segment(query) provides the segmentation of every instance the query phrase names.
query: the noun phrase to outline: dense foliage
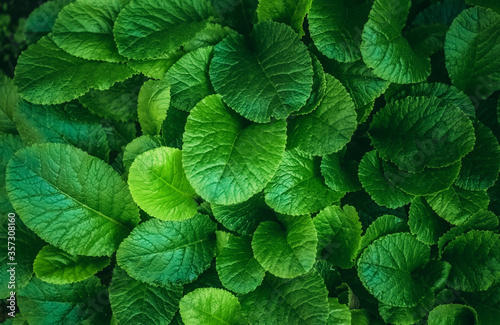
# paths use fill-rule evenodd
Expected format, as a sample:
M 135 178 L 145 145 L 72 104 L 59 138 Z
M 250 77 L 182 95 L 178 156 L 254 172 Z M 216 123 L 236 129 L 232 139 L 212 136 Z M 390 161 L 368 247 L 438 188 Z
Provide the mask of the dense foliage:
M 500 170 L 500 5 L 494 0 L 94 0 L 51 0 L 32 12 L 25 23 L 23 39 L 30 45 L 17 60 L 14 80 L 0 74 L 0 208 L 2 215 L 0 298 L 11 297 L 7 233 L 15 222 L 16 298 L 18 309 L 10 324 L 215 324 L 431 324 L 495 324 L 500 318 L 500 183 L 498 177 Z

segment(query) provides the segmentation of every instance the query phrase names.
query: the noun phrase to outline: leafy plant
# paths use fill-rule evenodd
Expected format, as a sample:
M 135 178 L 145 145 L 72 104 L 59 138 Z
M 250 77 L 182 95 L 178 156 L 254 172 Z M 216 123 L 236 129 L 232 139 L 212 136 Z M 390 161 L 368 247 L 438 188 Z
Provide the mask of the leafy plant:
M 494 324 L 500 316 L 500 180 L 500 101 L 500 9 L 496 1 L 432 0 L 130 0 L 52 0 L 39 7 L 26 21 L 25 37 L 30 46 L 19 56 L 14 79 L 0 75 L 0 208 L 2 213 L 1 298 L 9 298 L 8 243 L 15 229 L 16 294 L 19 311 L 9 324 L 357 324 Z

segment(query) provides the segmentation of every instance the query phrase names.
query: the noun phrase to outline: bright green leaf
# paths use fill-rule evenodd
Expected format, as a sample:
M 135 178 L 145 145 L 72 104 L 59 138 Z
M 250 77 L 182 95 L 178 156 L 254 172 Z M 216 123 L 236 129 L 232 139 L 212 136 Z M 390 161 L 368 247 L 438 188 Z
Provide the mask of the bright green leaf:
M 138 96 L 138 106 L 137 104 L 139 123 L 140 123 L 143 134 L 150 135 L 159 135 L 162 125 L 162 124 L 166 117 L 170 104 L 170 86 L 168 82 L 164 80 L 149 80 L 143 84 Z
M 124 151 L 123 156 L 123 163 L 127 170 L 128 170 L 136 158 L 143 153 L 163 146 L 164 144 L 161 137 L 157 136 L 144 135 L 134 139 L 134 140 L 127 144 Z
M 257 9 L 257 13 L 259 21 L 271 20 L 289 25 L 298 33 L 300 37 L 306 35 L 302 27 L 305 17 L 308 13 L 311 7 L 312 0 L 260 0 Z

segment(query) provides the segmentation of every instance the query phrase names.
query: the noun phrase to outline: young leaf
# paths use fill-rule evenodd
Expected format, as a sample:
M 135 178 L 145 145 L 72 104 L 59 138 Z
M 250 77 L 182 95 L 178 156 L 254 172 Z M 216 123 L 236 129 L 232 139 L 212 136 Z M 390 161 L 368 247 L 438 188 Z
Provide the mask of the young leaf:
M 165 78 L 171 85 L 172 106 L 180 110 L 188 112 L 201 100 L 207 96 L 214 93 L 209 76 L 209 65 L 213 55 L 213 46 L 198 49 L 185 55 L 176 62 L 166 73 Z
M 417 239 L 426 244 L 430 245 L 437 244 L 439 239 L 450 227 L 450 225 L 436 214 L 425 200 L 421 197 L 417 197 L 412 200 L 409 212 L 408 226 L 410 227 L 411 233 L 415 235 Z
M 500 236 L 492 231 L 472 230 L 464 234 L 459 236 L 449 243 L 444 249 L 442 255 L 443 260 L 448 261 L 452 267 L 449 278 L 449 286 L 457 290 L 469 292 L 486 290 L 491 286 L 497 282 L 500 276 L 500 261 L 498 257 L 500 253 Z
M 200 288 L 189 293 L 182 298 L 180 302 L 180 312 L 183 322 L 187 325 L 195 325 L 199 324 L 214 325 L 226 324 L 239 325 L 248 324 L 241 311 L 240 303 L 236 297 L 226 290 L 214 288 Z
M 318 236 L 318 246 L 317 251 L 320 256 L 332 264 L 346 269 L 353 266 L 353 261 L 358 251 L 361 239 L 361 224 L 355 208 L 347 205 L 342 208 L 338 206 L 331 206 L 321 211 L 313 220 Z
M 367 66 L 374 69 L 374 73 L 378 76 L 388 81 L 401 84 L 416 83 L 423 81 L 430 75 L 431 69 L 430 61 L 429 57 L 416 51 L 408 41 L 402 34 L 411 5 L 411 0 L 375 0 L 370 13 L 368 22 L 365 24 L 362 34 L 362 43 L 360 48 L 363 59 Z
M 381 302 L 388 305 L 396 307 L 411 307 L 416 306 L 422 297 L 430 295 L 430 289 L 421 281 L 412 274 L 416 269 L 425 265 L 429 261 L 430 253 L 430 248 L 419 241 L 413 236 L 407 233 L 398 233 L 384 236 L 376 240 L 365 249 L 358 261 L 358 274 L 365 288 Z
M 123 241 L 117 252 L 117 262 L 129 275 L 138 280 L 153 285 L 166 286 L 174 284 L 182 284 L 194 281 L 202 272 L 208 268 L 215 254 L 215 234 L 216 226 L 208 216 L 198 214 L 193 218 L 181 221 L 162 221 L 155 218 L 141 224 L 133 230 L 130 236 Z
M 469 95 L 474 96 L 482 100 L 486 99 L 495 91 L 500 89 L 500 60 L 497 58 L 500 53 L 500 35 L 497 30 L 500 30 L 500 15 L 492 10 L 481 7 L 475 7 L 464 10 L 453 22 L 447 34 L 445 44 L 446 67 L 453 85 L 462 90 Z
M 362 187 L 357 175 L 359 166 L 359 163 L 353 160 L 349 160 L 345 157 L 345 153 L 339 152 L 323 156 L 321 163 L 321 173 L 325 179 L 325 183 L 333 190 L 341 192 L 354 192 L 360 190 Z
M 257 229 L 254 234 L 252 242 L 252 248 L 256 259 L 264 269 L 268 271 L 272 274 L 281 278 L 293 278 L 306 273 L 313 267 L 315 260 L 318 241 L 317 233 L 310 215 L 294 216 L 287 216 L 283 215 L 278 217 L 281 223 L 270 221 L 262 222 Z
M 386 235 L 395 233 L 406 232 L 408 231 L 408 226 L 404 220 L 400 218 L 393 215 L 382 215 L 373 221 L 366 230 L 364 234 L 361 238 L 360 247 L 359 252 L 361 252 L 369 245 L 375 240 Z
M 182 286 L 176 285 L 165 287 L 157 287 L 139 281 L 131 277 L 121 268 L 115 266 L 109 291 L 111 307 L 114 316 L 119 324 L 144 324 L 148 323 L 159 324 L 169 324 L 178 309 L 179 302 L 182 297 Z
M 368 19 L 371 4 L 369 2 L 363 3 L 359 1 L 329 0 L 315 0 L 308 15 L 309 29 L 315 45 L 326 57 L 342 62 L 353 62 L 358 60 L 362 57 L 359 48 L 361 41 L 361 34 L 364 26 Z
M 457 304 L 447 304 L 443 305 L 440 305 L 431 310 L 428 317 L 428 325 L 437 325 L 460 324 L 477 324 L 477 315 L 474 309 L 468 306 Z
M 269 124 L 261 124 L 251 123 L 229 109 L 223 102 L 219 95 L 212 95 L 207 97 L 195 106 L 187 120 L 185 132 L 183 138 L 183 162 L 187 178 L 197 193 L 209 202 L 227 205 L 243 202 L 263 189 L 277 170 L 284 153 L 286 138 L 286 124 L 283 120 Z
M 17 92 L 17 88 L 14 84 L 13 80 L 5 76 L 0 74 L 0 132 L 13 134 L 17 133 L 15 124 L 13 120 L 13 115 L 19 101 L 19 96 Z
M 143 84 L 138 96 L 138 106 L 137 104 L 139 123 L 140 123 L 143 134 L 150 135 L 156 135 L 160 134 L 162 124 L 166 117 L 170 104 L 170 84 L 165 80 L 149 80 Z
M 176 50 L 205 29 L 209 23 L 210 17 L 217 15 L 209 1 L 185 0 L 170 0 L 166 1 L 154 0 L 131 1 L 120 13 L 115 23 L 114 30 L 115 39 L 120 54 L 132 59 L 151 59 Z
M 301 37 L 305 35 L 305 33 L 302 27 L 305 17 L 308 13 L 311 7 L 312 0 L 260 0 L 257 9 L 257 13 L 259 21 L 263 21 L 270 20 L 286 24 L 292 27 L 299 35 Z
M 47 144 L 35 145 L 17 152 L 8 164 L 6 178 L 7 190 L 13 206 L 20 215 L 24 223 L 38 235 L 49 243 L 72 254 L 90 256 L 110 256 L 118 247 L 120 243 L 140 221 L 137 205 L 133 201 L 126 185 L 116 171 L 102 161 L 72 146 L 58 143 Z
M 290 27 L 280 23 L 268 21 L 256 24 L 248 39 L 240 35 L 230 36 L 215 46 L 214 55 L 210 65 L 210 78 L 216 92 L 220 94 L 227 105 L 246 118 L 259 123 L 269 122 L 271 118 L 284 119 L 305 105 L 312 91 L 313 79 L 313 73 L 312 61 L 305 45 L 301 43 L 297 35 Z
M 297 117 L 289 122 L 288 133 L 288 144 L 289 148 L 296 148 L 306 153 L 319 156 L 336 152 L 343 148 L 350 140 L 357 126 L 356 119 L 356 112 L 351 98 L 341 83 L 332 76 L 327 74 L 326 77 L 326 92 L 324 98 L 315 110 L 309 114 Z
M 129 78 L 134 74 L 133 70 L 122 64 L 86 60 L 72 56 L 59 48 L 49 36 L 45 36 L 35 44 L 30 46 L 19 58 L 15 73 L 15 82 L 18 87 L 21 98 L 36 104 L 57 104 L 72 100 L 85 94 L 92 88 L 103 90 L 109 89 L 114 84 Z
M 327 297 L 328 293 L 323 280 L 319 274 L 315 271 L 310 271 L 308 274 L 291 279 L 281 279 L 268 274 L 264 279 L 263 283 L 254 291 L 241 297 L 240 300 L 243 312 L 251 324 L 266 325 L 278 325 L 286 323 L 291 325 L 310 324 L 325 324 L 328 318 L 329 308 Z
M 111 0 L 107 1 L 93 0 L 79 0 L 64 7 L 59 13 L 53 27 L 52 34 L 54 42 L 61 48 L 70 54 L 88 60 L 95 60 L 111 62 L 121 62 L 127 59 L 119 54 L 113 36 L 113 24 L 119 13 L 130 1 L 124 0 Z
M 285 152 L 284 157 L 279 167 L 274 176 L 265 189 L 265 202 L 278 213 L 293 215 L 298 215 L 316 212 L 326 207 L 339 200 L 343 197 L 344 193 L 331 190 L 325 184 L 320 172 L 320 163 L 319 158 L 303 154 L 295 150 Z
M 411 196 L 397 188 L 389 179 L 386 175 L 383 169 L 383 161 L 378 156 L 378 152 L 374 150 L 366 153 L 363 157 L 359 165 L 358 177 L 363 187 L 376 203 L 391 208 L 395 208 L 403 206 L 409 203 L 411 199 Z
M 216 259 L 216 266 L 219 277 L 224 287 L 236 293 L 245 294 L 252 291 L 261 284 L 265 275 L 265 271 L 256 259 L 253 254 L 250 237 L 240 236 L 242 237 L 231 236 L 228 242 Z
M 23 148 L 23 144 L 20 137 L 15 135 L 7 134 L 0 134 L 0 212 L 2 216 L 6 215 L 13 210 L 12 206 L 7 195 L 6 184 L 5 180 L 6 174 L 6 170 L 8 162 L 17 151 Z
M 440 168 L 453 164 L 472 150 L 475 142 L 474 130 L 472 123 L 463 112 L 456 107 L 449 104 L 445 104 L 441 99 L 433 97 L 408 97 L 405 99 L 389 103 L 374 116 L 369 131 L 373 146 L 378 150 L 382 159 L 392 161 L 401 169 L 409 171 L 413 173 L 421 171 L 426 167 Z
M 187 219 L 192 217 L 197 213 L 198 203 L 194 200 L 196 193 L 187 180 L 182 167 L 182 159 L 180 150 L 166 147 L 160 147 L 146 152 L 136 157 L 130 168 L 128 182 L 132 196 L 134 199 L 143 210 L 152 216 L 164 220 L 173 220 L 177 221 Z
M 65 284 L 77 282 L 84 280 L 90 277 L 103 269 L 111 263 L 109 257 L 92 257 L 73 255 L 66 252 L 51 245 L 47 245 L 37 255 L 33 266 L 36 277 L 43 281 L 54 284 Z

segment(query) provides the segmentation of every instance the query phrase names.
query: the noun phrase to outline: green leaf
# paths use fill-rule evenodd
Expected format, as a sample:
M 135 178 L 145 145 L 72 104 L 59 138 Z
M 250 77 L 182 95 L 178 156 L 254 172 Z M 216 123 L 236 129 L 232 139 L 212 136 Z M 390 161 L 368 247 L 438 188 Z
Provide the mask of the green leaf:
M 475 309 L 478 316 L 479 324 L 493 324 L 499 319 L 500 315 L 500 284 L 496 284 L 488 289 L 487 291 L 482 291 L 470 293 L 465 293 L 464 297 L 468 305 Z
M 469 95 L 474 96 L 481 100 L 488 98 L 493 92 L 500 89 L 500 63 L 498 59 L 500 52 L 500 44 L 499 40 L 500 34 L 497 32 L 500 28 L 500 15 L 492 10 L 481 7 L 475 7 L 464 10 L 453 22 L 447 34 L 445 44 L 446 67 L 453 85 L 462 90 Z
M 457 304 L 447 304 L 443 305 L 440 305 L 431 310 L 428 317 L 428 325 L 437 325 L 460 324 L 478 324 L 477 315 L 474 309 L 468 306 Z
M 408 226 L 410 227 L 411 233 L 415 235 L 417 239 L 426 244 L 430 245 L 437 244 L 439 239 L 451 226 L 437 214 L 436 214 L 425 200 L 421 197 L 417 197 L 412 200 L 409 212 Z
M 242 309 L 250 324 L 275 325 L 287 324 L 291 325 L 308 324 L 325 324 L 329 315 L 328 293 L 323 280 L 319 274 L 315 271 L 311 271 L 305 275 L 291 279 L 281 279 L 268 274 L 264 279 L 263 283 L 254 291 L 240 298 Z
M 19 96 L 17 92 L 17 88 L 14 84 L 13 80 L 4 75 L 0 75 L 0 132 L 7 133 L 17 133 L 15 124 L 13 120 L 13 115 L 19 101 Z
M 329 315 L 328 320 L 326 324 L 329 325 L 351 325 L 351 313 L 348 306 L 340 303 L 337 298 L 328 298 L 329 306 Z
M 318 246 L 317 250 L 321 257 L 333 265 L 347 269 L 353 266 L 353 262 L 360 245 L 362 229 L 356 209 L 346 204 L 343 208 L 336 206 L 331 206 L 321 211 L 313 220 L 318 236 Z
M 208 268 L 215 254 L 215 234 L 216 226 L 207 215 L 196 214 L 193 218 L 181 221 L 162 221 L 155 218 L 141 224 L 133 230 L 130 236 L 123 241 L 117 253 L 117 263 L 131 276 L 140 281 L 153 285 L 167 286 L 167 285 L 188 283 L 193 281 L 204 271 Z
M 156 135 L 160 134 L 162 124 L 166 117 L 170 104 L 171 95 L 170 94 L 170 84 L 165 80 L 149 80 L 143 84 L 138 96 L 138 106 L 137 104 L 139 122 L 141 126 L 142 133 L 148 135 Z
M 143 80 L 143 76 L 135 76 L 122 82 L 118 82 L 108 89 L 103 91 L 92 89 L 87 93 L 78 99 L 81 104 L 87 108 L 94 114 L 104 118 L 119 121 L 128 121 L 137 119 L 137 108 L 138 96 Z
M 359 252 L 361 252 L 369 245 L 375 240 L 383 236 L 390 234 L 404 232 L 408 232 L 408 226 L 404 220 L 400 218 L 393 215 L 382 215 L 373 221 L 366 230 L 364 234 L 361 238 L 360 247 Z
M 69 103 L 65 105 L 37 105 L 21 100 L 14 115 L 14 119 L 17 125 L 20 136 L 26 146 L 36 143 L 61 143 L 70 144 L 79 148 L 105 161 L 108 161 L 110 150 L 107 137 L 107 131 L 104 126 L 100 123 L 100 119 L 87 112 L 84 108 L 75 103 Z M 72 118 L 73 111 L 79 114 L 78 119 Z
M 482 209 L 487 209 L 489 198 L 485 191 L 469 191 L 453 186 L 446 190 L 427 197 L 426 200 L 432 208 L 439 216 L 453 225 L 460 225 L 468 219 L 470 215 Z
M 371 5 L 369 2 L 365 3 L 360 3 L 360 1 L 328 0 L 315 0 L 308 15 L 309 29 L 315 45 L 326 57 L 342 62 L 352 62 L 361 59 L 361 55 L 359 47 L 361 42 L 361 35 L 363 27 L 367 21 Z
M 6 180 L 8 194 L 15 209 L 21 216 L 24 223 L 45 241 L 72 254 L 91 256 L 110 256 L 118 247 L 121 242 L 140 221 L 138 210 L 125 184 L 116 171 L 102 161 L 70 145 L 50 143 L 37 145 L 18 151 L 10 161 L 7 168 Z
M 305 105 L 303 106 L 297 111 L 292 114 L 296 115 L 300 115 L 307 114 L 315 110 L 324 98 L 326 91 L 326 75 L 322 65 L 318 58 L 310 52 L 309 53 L 312 59 L 313 71 L 313 82 L 312 91 Z
M 210 17 L 216 14 L 209 1 L 185 0 L 170 0 L 166 1 L 156 0 L 131 1 L 120 13 L 115 21 L 114 32 L 115 40 L 120 54 L 132 59 L 149 59 L 156 58 L 164 54 L 175 51 L 192 39 L 209 25 Z
M 332 76 L 327 74 L 326 77 L 326 92 L 324 98 L 316 109 L 309 114 L 297 117 L 289 122 L 288 133 L 288 143 L 289 148 L 296 148 L 306 153 L 319 156 L 336 152 L 343 148 L 350 140 L 357 126 L 356 119 L 356 112 L 351 98 L 341 83 Z
M 312 0 L 260 0 L 257 9 L 258 20 L 263 21 L 270 20 L 286 24 L 292 27 L 299 35 L 301 37 L 305 35 L 305 33 L 302 27 L 305 17 L 311 8 Z
M 17 296 L 19 309 L 28 323 L 40 325 L 65 324 L 105 324 L 107 318 L 109 323 L 109 312 L 106 305 L 107 301 L 107 291 L 105 287 L 100 284 L 100 280 L 96 277 L 92 277 L 84 281 L 71 284 L 59 285 L 55 285 L 47 283 L 35 277 Z
M 469 292 L 486 290 L 500 279 L 500 235 L 491 231 L 471 230 L 465 234 L 458 236 L 445 247 L 442 254 L 443 260 L 448 261 L 452 267 L 449 278 L 449 286 L 457 290 Z
M 84 280 L 90 277 L 103 269 L 111 263 L 109 257 L 92 257 L 73 255 L 66 252 L 53 246 L 47 245 L 37 255 L 33 265 L 36 276 L 43 281 L 54 284 L 65 284 L 77 282 Z
M 416 83 L 423 81 L 430 75 L 431 70 L 430 59 L 422 53 L 417 52 L 402 34 L 411 5 L 411 0 L 375 0 L 369 16 L 369 20 L 364 26 L 362 37 L 362 43 L 360 48 L 363 59 L 367 66 L 374 69 L 374 73 L 378 76 L 388 81 L 401 84 Z
M 253 255 L 251 238 L 243 236 L 239 237 L 231 236 L 219 255 L 216 258 L 216 266 L 219 277 L 224 287 L 236 293 L 245 294 L 254 290 L 261 284 L 265 275 L 265 271 Z
M 0 134 L 0 213 L 3 215 L 13 211 L 13 208 L 11 204 L 7 195 L 6 185 L 5 180 L 7 164 L 14 154 L 19 150 L 23 148 L 23 144 L 20 137 L 15 135 L 7 134 Z
M 26 21 L 26 24 L 24 28 L 25 35 L 29 45 L 30 44 L 35 43 L 44 36 L 51 32 L 56 19 L 60 11 L 68 4 L 75 0 L 51 0 L 53 1 L 48 1 L 40 5 L 39 7 L 32 11 Z
M 353 160 L 349 160 L 345 155 L 345 153 L 339 152 L 323 156 L 321 163 L 321 173 L 325 179 L 325 183 L 333 190 L 341 192 L 354 192 L 360 190 L 362 187 L 357 175 L 359 163 Z
M 112 280 L 109 289 L 111 307 L 114 316 L 119 324 L 144 324 L 148 323 L 159 324 L 169 324 L 178 309 L 179 302 L 182 297 L 182 286 L 155 287 L 136 280 L 128 275 L 123 269 L 115 266 Z
M 472 150 L 475 142 L 474 131 L 472 123 L 462 111 L 456 107 L 449 104 L 445 104 L 441 99 L 433 97 L 408 97 L 402 100 L 389 103 L 374 116 L 369 131 L 373 146 L 378 150 L 382 159 L 392 161 L 401 169 L 413 172 L 420 172 L 426 167 L 440 168 L 453 164 Z
M 151 216 L 164 220 L 171 220 L 178 221 L 190 218 L 196 214 L 198 205 L 194 198 L 196 197 L 196 193 L 187 180 L 182 167 L 182 158 L 180 150 L 166 147 L 162 147 L 150 150 L 136 157 L 130 168 L 128 182 L 132 196 L 141 208 Z
M 177 109 L 171 105 L 167 112 L 167 116 L 162 125 L 162 139 L 166 146 L 174 148 L 182 149 L 182 140 L 185 129 L 185 127 L 189 113 Z
M 213 46 L 198 49 L 185 55 L 176 62 L 166 73 L 165 78 L 171 85 L 171 89 L 172 105 L 177 109 L 188 112 L 201 100 L 207 96 L 214 93 L 209 77 L 209 65 L 213 55 Z
M 236 297 L 226 290 L 214 288 L 200 288 L 189 293 L 182 298 L 180 302 L 180 313 L 182 317 L 182 321 L 187 325 L 195 325 L 199 324 L 214 325 L 226 324 L 237 325 L 242 325 L 247 323 L 241 311 L 240 303 Z
M 476 142 L 473 150 L 462 159 L 462 167 L 455 185 L 463 188 L 467 190 L 485 190 L 494 185 L 498 177 L 500 170 L 500 147 L 497 139 L 490 130 L 479 121 L 474 122 Z
M 409 203 L 411 199 L 411 196 L 397 188 L 388 178 L 383 168 L 383 161 L 378 156 L 377 151 L 373 150 L 374 151 L 367 152 L 362 159 L 359 165 L 358 176 L 363 187 L 371 197 L 378 205 L 382 205 L 391 208 L 395 208 L 403 206 Z
M 414 276 L 413 272 L 417 269 L 425 265 L 429 260 L 430 254 L 430 248 L 419 241 L 413 236 L 407 233 L 397 233 L 384 236 L 376 240 L 365 249 L 358 261 L 358 272 L 360 279 L 367 290 L 381 302 L 388 305 L 396 307 L 411 307 L 416 306 L 422 297 L 430 295 L 430 289 L 419 279 Z
M 134 139 L 134 140 L 127 144 L 124 150 L 123 157 L 123 163 L 127 170 L 128 170 L 136 158 L 143 153 L 147 152 L 147 151 L 162 147 L 164 144 L 162 138 L 158 136 L 143 135 Z
M 219 95 L 212 95 L 207 97 L 195 106 L 187 120 L 185 132 L 183 138 L 183 163 L 187 178 L 197 193 L 209 202 L 227 205 L 243 202 L 264 189 L 266 185 L 277 170 L 283 156 L 286 139 L 286 124 L 283 120 L 269 124 L 261 124 L 251 123 L 229 109 L 223 102 Z
M 301 43 L 297 34 L 288 25 L 267 21 L 255 25 L 252 32 L 247 39 L 240 35 L 229 36 L 215 46 L 214 55 L 210 65 L 210 78 L 216 92 L 220 94 L 227 105 L 246 118 L 259 123 L 269 122 L 272 116 L 278 119 L 287 118 L 291 113 L 298 110 L 305 105 L 312 91 L 313 79 L 313 73 L 312 60 L 305 45 Z
M 226 205 L 212 204 L 211 207 L 215 218 L 225 227 L 230 230 L 243 235 L 249 235 L 253 234 L 261 222 L 268 221 L 274 221 L 276 218 L 274 211 L 265 204 L 263 193 L 259 193 L 244 202 L 233 205 Z
M 133 70 L 122 64 L 86 60 L 72 56 L 59 48 L 49 36 L 45 36 L 37 43 L 31 46 L 21 54 L 17 63 L 15 73 L 15 82 L 18 87 L 21 98 L 36 104 L 57 104 L 72 100 L 85 94 L 92 88 L 103 90 L 109 89 L 114 84 L 129 78 L 134 74 Z
M 344 193 L 331 190 L 324 183 L 320 170 L 320 158 L 303 154 L 297 151 L 287 151 L 277 171 L 265 189 L 265 200 L 268 205 L 277 212 L 292 215 L 298 215 L 316 212 L 326 207 L 339 200 L 343 197 Z
M 262 222 L 257 229 L 254 234 L 252 242 L 252 248 L 256 259 L 264 269 L 268 271 L 272 274 L 281 278 L 293 278 L 306 273 L 310 271 L 314 264 L 316 255 L 318 240 L 317 233 L 310 215 L 294 216 L 279 215 L 278 218 L 281 223 L 270 221 Z
M 421 171 L 416 173 L 412 173 L 399 169 L 395 164 L 384 161 L 383 164 L 384 174 L 392 184 L 409 194 L 418 196 L 429 195 L 448 189 L 453 183 L 459 174 L 461 166 L 460 161 L 448 166 L 440 168 L 425 168 Z
M 54 42 L 61 48 L 70 54 L 77 57 L 90 60 L 97 60 L 111 62 L 121 62 L 126 60 L 123 56 L 119 55 L 114 41 L 113 32 L 113 24 L 119 13 L 128 3 L 128 0 L 113 0 L 104 2 L 99 0 L 79 0 L 64 7 L 59 13 L 54 25 L 52 34 Z

